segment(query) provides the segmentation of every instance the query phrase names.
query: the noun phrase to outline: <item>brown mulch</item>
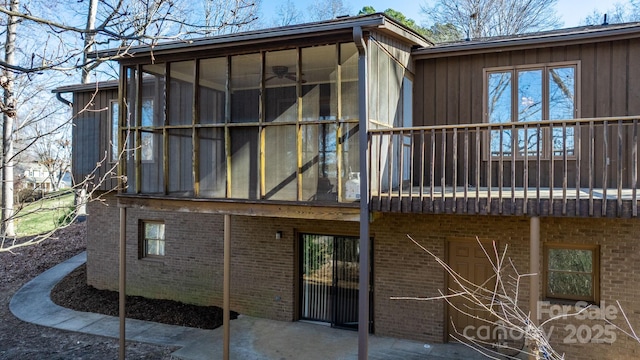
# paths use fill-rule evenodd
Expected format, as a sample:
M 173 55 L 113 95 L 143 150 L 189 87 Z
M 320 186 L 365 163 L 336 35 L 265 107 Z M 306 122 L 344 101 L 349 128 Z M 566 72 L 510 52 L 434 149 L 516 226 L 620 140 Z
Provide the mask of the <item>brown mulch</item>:
M 222 309 L 214 306 L 201 306 L 191 305 L 169 300 L 150 299 L 138 296 L 126 296 L 126 317 L 168 324 L 208 329 L 213 329 L 222 325 Z M 79 311 L 94 312 L 118 317 L 118 305 L 119 295 L 117 291 L 99 290 L 86 284 L 86 265 L 82 265 L 57 284 L 51 294 L 52 301 L 58 305 Z M 236 314 L 232 313 L 232 318 L 236 318 Z
M 28 281 L 50 268 L 85 250 L 86 246 L 86 223 L 79 223 L 60 230 L 54 236 L 39 244 L 17 249 L 12 252 L 0 252 L 0 360 L 19 359 L 33 360 L 46 359 L 61 360 L 65 359 L 100 360 L 118 358 L 119 345 L 118 340 L 99 336 L 77 333 L 44 327 L 24 322 L 14 317 L 9 308 L 9 303 L 14 293 Z M 167 360 L 172 359 L 171 354 L 176 348 L 172 347 L 138 343 L 127 343 L 126 352 L 127 359 L 156 359 Z

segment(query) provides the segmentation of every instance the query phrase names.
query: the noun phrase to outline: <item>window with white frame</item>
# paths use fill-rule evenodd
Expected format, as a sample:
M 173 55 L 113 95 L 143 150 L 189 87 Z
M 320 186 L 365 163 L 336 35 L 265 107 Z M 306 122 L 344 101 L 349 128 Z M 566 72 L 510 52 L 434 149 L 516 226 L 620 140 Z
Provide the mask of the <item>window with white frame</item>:
M 140 252 L 140 258 L 148 257 L 165 256 L 165 224 L 160 221 L 141 221 L 140 226 L 141 237 Z
M 485 69 L 485 108 L 486 122 L 498 125 L 491 127 L 489 148 L 491 156 L 517 156 L 522 157 L 526 155 L 561 156 L 566 150 L 566 155 L 570 156 L 574 155 L 574 131 L 572 127 L 525 125 L 512 126 L 499 124 L 535 122 L 546 120 L 565 120 L 578 118 L 577 106 L 579 63 L 557 63 L 553 64 L 514 67 L 505 67 Z

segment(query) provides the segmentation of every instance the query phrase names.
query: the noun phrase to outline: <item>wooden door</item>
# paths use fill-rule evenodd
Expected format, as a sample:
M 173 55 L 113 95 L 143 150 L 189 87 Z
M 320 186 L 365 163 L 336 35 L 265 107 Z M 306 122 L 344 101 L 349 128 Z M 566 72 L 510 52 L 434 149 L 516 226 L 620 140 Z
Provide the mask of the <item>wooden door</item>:
M 448 251 L 448 263 L 455 272 L 465 279 L 477 285 L 485 284 L 485 288 L 492 289 L 495 283 L 495 277 L 491 264 L 482 248 L 475 239 L 456 239 L 447 241 Z M 460 296 L 450 298 L 451 303 L 448 307 L 447 330 L 447 341 L 462 340 L 462 335 L 473 336 L 484 342 L 492 342 L 494 335 L 493 327 L 483 319 L 490 319 L 489 313 L 477 304 Z M 454 280 L 452 276 L 448 274 L 447 285 L 450 293 L 454 293 L 461 288 Z M 493 253 L 493 245 L 489 242 L 482 242 L 489 255 Z

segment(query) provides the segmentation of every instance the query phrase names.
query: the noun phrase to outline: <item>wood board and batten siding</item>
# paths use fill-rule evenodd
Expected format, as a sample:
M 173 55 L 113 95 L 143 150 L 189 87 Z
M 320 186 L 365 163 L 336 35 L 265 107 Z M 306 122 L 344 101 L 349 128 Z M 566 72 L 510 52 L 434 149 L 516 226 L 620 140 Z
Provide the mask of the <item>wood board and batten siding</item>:
M 89 189 L 93 188 L 97 184 L 99 190 L 107 191 L 113 189 L 117 186 L 117 179 L 106 176 L 114 165 L 111 159 L 111 137 L 112 131 L 111 126 L 110 107 L 112 102 L 117 101 L 118 97 L 117 85 L 103 88 L 96 92 L 95 87 L 91 90 L 74 92 L 73 101 L 73 114 L 77 114 L 73 119 L 72 140 L 74 148 L 72 155 L 72 174 L 76 184 L 82 182 L 87 176 L 91 175 Z M 104 182 L 98 182 L 104 178 Z
M 461 125 L 483 123 L 485 110 L 483 96 L 485 84 L 483 70 L 500 67 L 565 63 L 574 63 L 579 66 L 576 76 L 577 90 L 576 102 L 578 118 L 597 118 L 634 116 L 640 114 L 640 69 L 633 64 L 640 63 L 640 38 L 552 47 L 434 58 L 416 61 L 416 89 L 414 103 L 414 126 Z M 621 145 L 615 129 L 608 132 L 608 163 L 604 157 L 604 151 L 596 151 L 595 164 L 607 164 L 607 184 L 602 177 L 593 180 L 600 186 L 614 186 L 615 172 L 618 166 L 618 146 L 627 149 L 632 142 L 632 131 L 624 131 Z M 594 132 L 595 140 L 602 142 L 605 134 L 602 127 L 595 127 Z M 584 170 L 580 175 L 580 183 L 587 184 L 591 175 Z M 583 155 L 581 162 L 582 169 L 588 169 L 588 157 Z M 554 182 L 561 183 L 560 171 L 556 168 Z M 580 144 L 585 155 L 588 143 L 584 142 Z M 631 167 L 630 161 L 623 161 L 622 167 Z M 629 173 L 625 182 L 631 181 Z M 575 173 L 570 173 L 568 177 L 574 177 Z

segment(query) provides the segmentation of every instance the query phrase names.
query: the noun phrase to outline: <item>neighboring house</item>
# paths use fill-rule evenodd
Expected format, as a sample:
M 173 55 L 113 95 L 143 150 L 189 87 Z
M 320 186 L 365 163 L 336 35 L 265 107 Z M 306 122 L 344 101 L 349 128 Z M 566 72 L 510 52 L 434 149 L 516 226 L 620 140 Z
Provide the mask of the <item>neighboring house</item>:
M 520 273 L 537 273 L 520 283 L 520 305 L 545 319 L 551 305 L 585 301 L 605 308 L 619 301 L 639 331 L 640 283 L 638 200 L 638 128 L 640 101 L 640 24 L 597 26 L 434 46 L 417 34 L 381 14 L 369 15 L 132 49 L 131 56 L 121 59 L 121 83 L 100 84 L 93 108 L 109 108 L 108 112 L 87 111 L 74 118 L 73 172 L 76 179 L 84 178 L 106 152 L 114 162 L 123 142 L 128 142 L 119 173 L 126 176 L 126 189 L 88 207 L 87 275 L 89 284 L 104 289 L 118 289 L 119 208 L 126 208 L 127 293 L 204 305 L 223 305 L 223 216 L 231 213 L 231 308 L 238 313 L 286 321 L 313 320 L 341 327 L 358 326 L 359 280 L 360 240 L 370 238 L 370 329 L 377 334 L 433 342 L 449 341 L 454 328 L 475 330 L 483 324 L 450 308 L 444 301 L 390 300 L 394 296 L 434 297 L 451 286 L 443 268 L 406 238 L 408 234 L 470 280 L 484 282 L 492 272 L 475 239 L 493 240 L 509 254 Z M 636 358 L 640 344 L 619 332 L 612 338 L 603 321 L 584 322 L 563 318 L 553 330 L 552 344 L 570 358 Z M 85 107 L 97 85 L 58 88 L 57 93 L 72 92 L 75 112 Z M 368 202 L 369 233 L 360 227 L 360 201 Z M 105 192 L 118 184 L 112 178 L 98 187 Z M 367 166 L 362 166 L 361 148 L 370 157 Z M 359 193 L 361 182 L 368 184 L 369 193 Z M 358 137 L 367 127 L 367 144 Z
M 18 180 L 22 189 L 40 190 L 46 193 L 51 191 L 56 187 L 52 184 L 50 175 L 46 167 L 35 162 L 21 166 L 25 169 Z M 59 189 L 68 188 L 71 186 L 70 180 L 71 174 L 68 172 L 62 175 L 60 180 L 54 177 L 54 179 L 59 185 Z

